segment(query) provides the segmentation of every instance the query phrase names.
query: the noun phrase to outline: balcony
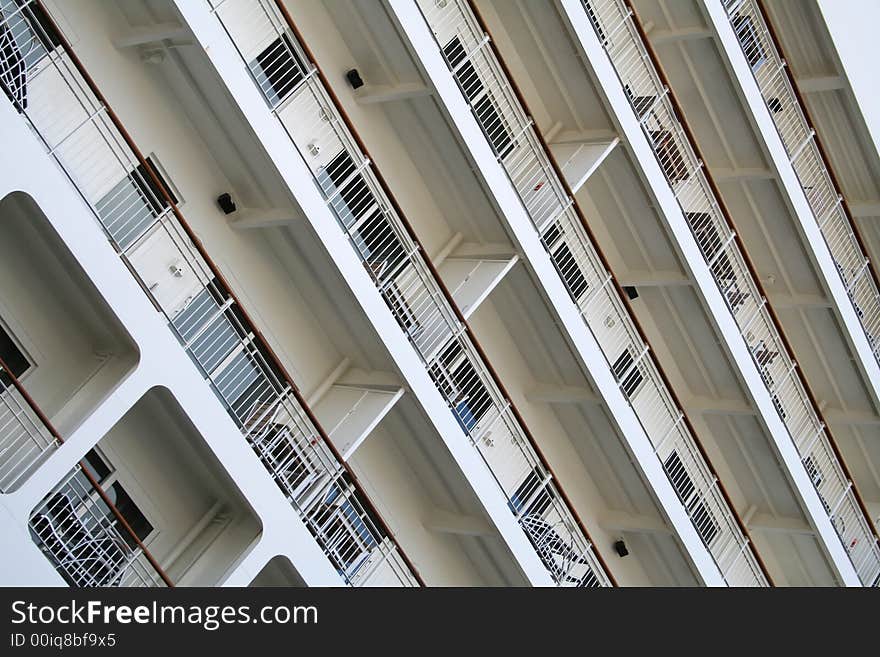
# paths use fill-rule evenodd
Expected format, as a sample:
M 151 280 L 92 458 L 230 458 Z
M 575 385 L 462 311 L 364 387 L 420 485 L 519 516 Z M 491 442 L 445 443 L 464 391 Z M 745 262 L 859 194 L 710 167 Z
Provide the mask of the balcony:
M 620 419 L 590 382 L 597 351 L 583 352 L 566 344 L 566 333 L 544 293 L 543 282 L 519 247 L 507 221 L 493 206 L 495 199 L 472 172 L 467 149 L 444 114 L 440 99 L 401 52 L 407 37 L 396 29 L 390 16 L 379 3 L 289 5 L 294 23 L 310 47 L 313 59 L 327 71 L 357 68 L 365 86 L 353 90 L 343 78 L 329 80 L 341 107 L 363 140 L 373 165 L 383 172 L 422 247 L 461 312 L 547 460 L 559 486 L 589 529 L 600 551 L 623 535 L 630 554 L 624 559 L 610 557 L 609 566 L 619 584 L 687 585 L 694 581 L 686 549 L 679 544 L 677 526 L 667 527 L 650 487 L 627 453 L 627 438 L 617 424 Z M 570 151 L 571 171 L 580 176 L 595 150 L 584 148 Z M 656 550 L 677 556 L 672 572 L 656 566 Z M 397 79 L 380 62 L 390 62 Z M 382 34 L 381 39 L 370 39 L 369 34 Z
M 171 395 L 164 389 L 155 388 L 142 397 L 57 486 L 50 491 L 32 513 L 29 524 L 31 537 L 70 586 L 212 586 L 222 583 L 225 575 L 255 542 L 261 531 L 259 520 Z
M 640 25 L 635 21 L 629 6 L 614 0 L 584 2 L 584 9 L 602 44 L 687 221 L 705 260 L 750 351 L 755 364 L 807 472 L 862 584 L 872 584 L 880 573 L 880 553 L 874 533 L 821 416 L 821 412 L 811 396 L 776 317 L 767 306 L 764 293 L 735 233 L 711 177 L 707 173 L 674 103 L 672 94 L 657 68 L 651 51 L 646 47 Z M 670 155 L 669 139 L 659 142 L 655 137 L 661 131 L 670 135 L 675 144 L 674 156 Z
M 693 431 L 633 316 L 595 243 L 567 184 L 582 188 L 598 168 L 609 163 L 616 140 L 612 135 L 590 143 L 564 136 L 547 146 L 535 126 L 535 116 L 525 107 L 498 56 L 491 37 L 466 2 L 418 3 L 455 79 L 494 152 L 508 176 L 570 296 L 602 350 L 622 392 L 631 405 L 683 506 L 726 581 L 737 586 L 767 583 L 764 574 L 715 475 L 693 437 Z M 554 157 L 561 158 L 562 167 L 555 166 Z
M 746 0 L 726 6 L 728 17 L 786 150 L 787 155 L 806 197 L 814 219 L 819 227 L 875 358 L 880 350 L 880 288 L 874 268 L 870 262 L 857 227 L 829 164 L 822 145 L 817 136 L 791 72 L 784 59 L 777 40 L 769 29 L 764 13 L 755 0 Z
M 455 417 L 461 429 L 492 472 L 519 523 L 552 578 L 560 585 L 588 586 L 611 583 L 592 549 L 592 543 L 537 448 L 523 421 L 470 332 L 461 311 L 401 213 L 347 121 L 285 14 L 270 2 L 227 2 L 216 4 L 215 16 L 220 20 L 270 110 L 286 130 L 366 270 Z M 474 312 L 514 263 L 514 255 L 453 251 L 444 271 L 463 306 Z
M 154 156 L 144 157 L 53 22 L 37 2 L 13 10 L 3 7 L 3 27 L 14 36 L 22 74 L 7 95 L 21 116 L 79 190 L 109 240 L 157 310 L 166 315 L 168 325 L 216 395 L 225 410 L 342 577 L 349 584 L 415 585 L 419 580 L 353 472 L 273 350 L 178 209 L 183 197 Z M 380 421 L 387 405 L 373 411 L 373 425 Z M 97 24 L 108 19 L 106 11 L 97 10 Z M 200 207 L 192 197 L 186 207 Z
M 37 405 L 63 436 L 69 435 L 122 380 L 133 368 L 138 358 L 137 349 L 124 329 L 53 229 L 35 201 L 23 192 L 13 192 L 0 201 L 0 277 L 16 283 L 0 289 L 0 456 L 0 492 L 14 492 L 57 446 L 56 438 L 46 431 L 43 420 L 30 406 L 31 401 Z

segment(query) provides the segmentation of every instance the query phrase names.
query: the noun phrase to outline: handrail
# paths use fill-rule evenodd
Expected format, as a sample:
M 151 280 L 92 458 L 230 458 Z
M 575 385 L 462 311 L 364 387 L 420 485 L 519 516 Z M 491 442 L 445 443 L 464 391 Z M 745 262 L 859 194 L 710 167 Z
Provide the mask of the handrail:
M 315 183 L 415 351 L 442 394 L 465 435 L 483 459 L 509 502 L 509 506 L 553 580 L 559 585 L 592 586 L 610 585 L 614 582 L 574 508 L 552 474 L 552 470 L 432 264 L 358 136 L 282 3 L 269 0 L 227 0 L 212 3 L 212 8 L 269 107 L 283 127 L 314 177 Z
M 822 418 L 821 412 L 793 357 L 793 351 L 771 306 L 767 304 L 760 282 L 748 257 L 712 177 L 703 165 L 697 144 L 629 0 L 582 0 L 582 4 L 622 84 L 634 111 L 706 261 L 739 328 L 782 421 L 800 456 L 802 462 L 861 581 L 871 585 L 880 575 L 880 545 L 855 486 Z M 648 112 L 645 100 L 661 95 L 665 97 Z M 841 506 L 832 513 L 827 501 L 841 499 Z M 605 35 L 622 24 L 627 27 L 610 39 Z
M 17 68 L 24 73 L 11 85 L 4 78 L 4 92 L 89 205 L 114 249 L 184 347 L 263 464 L 344 580 L 353 586 L 373 583 L 405 585 L 423 584 L 422 580 L 302 397 L 299 390 L 181 214 L 172 195 L 150 161 L 145 159 L 45 9 L 36 0 L 30 0 L 0 23 L 12 35 L 20 58 Z M 149 282 L 166 265 L 144 256 L 146 245 L 178 260 L 173 275 L 180 297 L 154 293 Z
M 727 583 L 737 585 L 766 585 L 769 579 L 706 457 L 696 440 L 690 425 L 624 299 L 622 290 L 611 272 L 568 186 L 540 133 L 534 128 L 525 100 L 519 92 L 476 9 L 465 0 L 449 0 L 443 3 L 416 1 L 448 65 L 498 159 L 510 179 L 532 223 L 589 330 L 593 333 L 622 391 L 635 412 L 695 528 Z

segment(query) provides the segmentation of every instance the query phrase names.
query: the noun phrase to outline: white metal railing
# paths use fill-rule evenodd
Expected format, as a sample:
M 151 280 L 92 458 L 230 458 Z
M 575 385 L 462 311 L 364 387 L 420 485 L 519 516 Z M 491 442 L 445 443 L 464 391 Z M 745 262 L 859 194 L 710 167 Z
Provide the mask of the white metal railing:
M 15 490 L 58 444 L 56 440 L 31 410 L 26 401 L 11 383 L 9 376 L 4 368 L 0 365 L 0 492 L 6 493 Z
M 261 93 L 314 176 L 316 184 L 374 282 L 465 433 L 484 460 L 510 503 L 510 507 L 554 581 L 559 585 L 590 586 L 611 585 L 590 542 L 513 409 L 442 289 L 407 227 L 383 189 L 371 163 L 360 148 L 283 14 L 271 0 L 225 0 L 213 3 L 212 9 L 237 49 Z
M 682 412 L 665 383 L 657 365 L 579 217 L 538 136 L 526 109 L 522 105 L 467 0 L 416 0 L 450 68 L 499 161 L 507 173 L 569 293 L 601 349 L 623 393 L 634 410 L 694 526 L 728 584 L 745 586 L 766 585 L 767 581 L 748 542 L 713 473 L 699 449 Z
M 880 575 L 880 547 L 832 445 L 828 432 L 810 398 L 793 359 L 748 267 L 691 143 L 688 138 L 637 28 L 633 14 L 622 0 L 581 0 L 586 12 L 605 49 L 664 173 L 759 370 L 765 385 L 861 581 L 872 585 Z
M 18 3 L 0 0 L 0 39 L 5 41 L 0 57 L 0 87 L 89 205 L 114 248 L 155 306 L 165 315 L 171 328 L 234 421 L 346 582 L 353 585 L 416 585 L 418 581 L 395 542 L 382 527 L 363 491 L 356 485 L 315 424 L 296 391 L 203 252 L 197 246 L 154 179 L 155 171 L 143 165 L 117 122 L 35 0 Z M 153 282 L 170 264 L 177 282 L 171 295 Z
M 786 63 L 768 27 L 756 0 L 745 0 L 727 8 L 728 17 L 780 136 L 790 161 L 805 194 L 814 218 L 818 225 L 870 345 L 875 359 L 880 360 L 880 295 L 866 255 L 859 241 L 852 222 L 816 141 L 816 136 L 789 76 Z
M 145 554 L 119 525 L 118 521 L 83 473 L 81 463 L 77 465 L 43 500 L 31 515 L 29 525 L 33 539 L 54 564 L 57 570 L 72 587 L 163 586 L 164 582 L 150 564 Z

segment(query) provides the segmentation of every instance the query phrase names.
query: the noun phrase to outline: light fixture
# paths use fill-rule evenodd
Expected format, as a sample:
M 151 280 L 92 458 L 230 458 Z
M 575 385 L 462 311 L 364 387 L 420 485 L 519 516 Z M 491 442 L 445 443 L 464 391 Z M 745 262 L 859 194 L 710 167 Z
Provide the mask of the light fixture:
M 629 552 L 623 539 L 620 539 L 615 542 L 613 546 L 618 556 L 623 557 L 628 556 Z
M 639 294 L 635 286 L 622 286 L 627 295 L 630 300 L 634 300 L 638 298 Z
M 364 82 L 359 73 L 357 69 L 350 69 L 346 74 L 346 78 L 354 90 L 363 86 Z
M 216 199 L 219 206 L 224 213 L 228 215 L 236 211 L 236 206 L 229 193 L 223 193 Z

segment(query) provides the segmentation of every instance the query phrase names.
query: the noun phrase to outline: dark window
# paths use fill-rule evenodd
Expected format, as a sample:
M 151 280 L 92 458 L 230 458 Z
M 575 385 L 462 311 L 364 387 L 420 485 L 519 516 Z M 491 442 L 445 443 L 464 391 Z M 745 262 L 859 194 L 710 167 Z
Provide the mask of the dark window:
M 139 164 L 124 178 L 113 187 L 96 203 L 95 207 L 107 231 L 120 248 L 125 249 L 136 241 L 154 224 L 156 219 L 169 205 L 165 196 L 143 164 Z M 175 205 L 177 201 L 170 186 L 162 177 L 153 161 L 149 157 L 145 160 Z
M 412 338 L 416 337 L 421 331 L 420 323 L 396 282 L 392 281 L 386 288 L 384 292 L 384 296 L 395 317 L 408 336 Z
M 491 396 L 470 360 L 463 354 L 463 350 L 458 341 L 454 341 L 444 349 L 431 369 L 432 377 L 450 404 L 457 419 L 465 432 L 469 432 L 474 428 L 493 405 Z
M 628 83 L 624 85 L 624 90 L 629 101 L 639 119 L 643 118 L 653 106 L 657 96 L 651 95 L 635 95 Z
M 704 502 L 701 501 L 692 508 L 691 513 L 691 519 L 704 542 L 708 545 L 719 532 L 718 526 Z
M 95 449 L 91 449 L 85 456 L 83 465 L 95 479 L 99 483 L 104 481 L 111 474 L 111 468 Z
M 54 50 L 60 43 L 60 37 L 41 7 L 38 3 L 32 2 L 26 6 L 24 0 L 0 0 L 0 87 L 19 112 L 28 108 L 27 89 L 27 72 L 42 60 L 48 52 Z
M 138 164 L 135 170 L 135 181 L 157 215 L 170 206 L 160 188 L 143 164 Z M 170 198 L 173 204 L 177 204 L 178 200 L 174 194 L 172 188 L 164 179 L 154 161 L 150 157 L 146 157 L 146 162 Z
M 206 376 L 211 374 L 240 343 L 244 335 L 230 308 L 218 314 L 220 308 L 227 298 L 225 291 L 220 291 L 212 285 L 198 293 L 173 319 L 172 323 L 177 330 L 182 344 L 188 344 L 187 351 Z
M 748 61 L 754 72 L 766 61 L 766 55 L 761 44 L 759 36 L 750 17 L 739 14 L 736 14 L 732 19 L 732 23 L 736 35 L 742 47 Z
M 655 152 L 667 178 L 671 183 L 687 180 L 690 175 L 684 158 L 672 133 L 664 128 L 656 130 L 649 130 L 649 135 Z
M 589 19 L 600 41 L 605 46 L 605 34 L 600 24 L 600 22 L 590 2 L 583 2 L 584 6 Z
M 287 34 L 283 34 L 257 56 L 250 66 L 258 84 L 270 104 L 274 107 L 290 94 L 305 77 L 305 67 L 290 38 Z
M 51 20 L 45 12 L 42 6 L 37 2 L 25 0 L 14 0 L 15 4 L 20 7 L 24 7 L 22 14 L 27 18 L 33 32 L 45 50 L 50 52 L 61 44 L 61 38 L 54 26 Z
M 545 233 L 543 239 L 544 243 L 550 252 L 552 261 L 563 279 L 572 298 L 577 303 L 586 292 L 589 286 L 577 260 L 566 242 L 562 237 L 562 232 L 557 224 L 553 224 Z
M 354 489 L 347 475 L 343 475 L 339 482 L 333 484 L 321 504 L 315 507 L 309 517 L 311 526 L 317 531 L 318 537 L 324 549 L 340 573 L 350 578 L 354 575 L 368 553 L 378 542 L 386 538 L 387 534 L 380 529 L 376 517 L 367 508 Z
M 513 149 L 513 140 L 502 117 L 488 94 L 473 65 L 469 61 L 464 63 L 455 71 L 454 76 L 472 107 L 476 117 L 499 159 L 506 157 Z M 452 70 L 463 61 L 467 54 L 461 41 L 455 36 L 443 49 L 449 66 Z
M 135 548 L 138 540 L 143 541 L 153 532 L 153 527 L 120 482 L 116 481 L 108 486 L 105 482 L 112 473 L 112 468 L 94 448 L 88 452 L 83 460 L 62 487 L 49 495 L 31 520 L 31 530 L 45 552 L 55 563 L 56 568 L 68 582 L 76 586 L 117 585 L 125 575 L 130 556 L 127 547 Z M 127 529 L 95 489 L 83 469 L 100 485 L 105 495 L 131 530 Z
M 705 543 L 709 544 L 720 530 L 704 501 L 694 496 L 696 489 L 682 461 L 677 452 L 672 452 L 665 462 L 664 467 L 680 500 L 687 510 L 698 532 Z
M 523 515 L 535 515 L 542 516 L 552 503 L 554 498 L 553 493 L 543 481 L 544 478 L 540 469 L 536 466 L 526 477 L 510 498 L 510 506 L 514 512 Z M 528 502 L 528 507 L 524 508 Z
M 677 452 L 672 452 L 665 462 L 664 466 L 681 502 L 688 505 L 695 490 L 694 484 L 686 471 L 683 463 Z
M 617 359 L 612 366 L 612 370 L 624 394 L 625 394 L 629 400 L 636 391 L 643 380 L 643 376 L 638 366 L 631 367 L 634 361 L 632 355 L 627 348 Z
M 826 513 L 830 513 L 830 506 L 822 495 L 822 494 L 818 492 L 823 481 L 823 474 L 811 456 L 807 456 L 802 461 L 808 475 L 818 494 Z
M 152 526 L 118 481 L 112 484 L 106 491 L 108 497 L 115 506 L 139 540 L 143 541 L 153 530 Z M 112 516 L 114 524 L 116 524 L 119 532 L 130 547 L 134 548 L 137 544 L 134 538 L 119 522 L 108 508 L 106 512 Z
M 317 467 L 306 458 L 297 442 L 289 426 L 272 422 L 273 413 L 270 406 L 255 408 L 253 414 L 248 418 L 245 426 L 254 449 L 283 492 L 297 499 L 305 486 L 309 485 L 319 476 Z
M 356 167 L 348 152 L 342 151 L 318 175 L 319 183 L 328 197 L 338 194 L 330 204 L 344 227 L 350 231 L 352 240 L 362 259 L 375 279 L 383 282 L 396 276 L 407 255 L 402 242 L 395 232 L 389 217 L 383 214 L 362 172 L 356 174 Z
M 823 480 L 821 472 L 811 456 L 806 456 L 803 461 L 804 466 L 813 485 L 818 489 Z
M 27 358 L 17 345 L 10 335 L 5 331 L 2 325 L 0 325 L 0 358 L 8 367 L 12 375 L 17 378 L 29 369 L 30 363 Z M 0 381 L 4 387 L 8 387 L 12 385 L 11 379 L 5 371 L 0 371 Z

